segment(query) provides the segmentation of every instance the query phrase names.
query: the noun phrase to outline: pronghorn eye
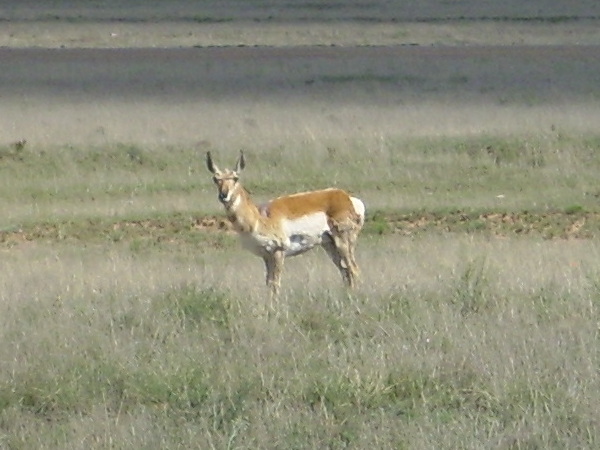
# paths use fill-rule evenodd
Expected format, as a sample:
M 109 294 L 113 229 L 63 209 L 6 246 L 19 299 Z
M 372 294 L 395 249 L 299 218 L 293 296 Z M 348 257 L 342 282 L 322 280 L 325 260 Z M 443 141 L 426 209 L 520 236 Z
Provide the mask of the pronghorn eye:
M 218 182 L 218 181 L 217 177 L 213 177 L 213 181 L 216 185 Z

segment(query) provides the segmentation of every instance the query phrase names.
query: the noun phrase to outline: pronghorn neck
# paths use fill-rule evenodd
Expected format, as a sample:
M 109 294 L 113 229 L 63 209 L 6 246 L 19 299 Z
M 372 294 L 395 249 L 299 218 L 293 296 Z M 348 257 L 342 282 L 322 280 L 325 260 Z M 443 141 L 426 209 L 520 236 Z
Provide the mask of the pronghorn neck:
M 233 223 L 237 231 L 243 233 L 252 233 L 256 231 L 261 222 L 262 218 L 257 207 L 252 200 L 247 190 L 240 185 L 239 185 L 231 201 L 225 207 L 229 218 Z

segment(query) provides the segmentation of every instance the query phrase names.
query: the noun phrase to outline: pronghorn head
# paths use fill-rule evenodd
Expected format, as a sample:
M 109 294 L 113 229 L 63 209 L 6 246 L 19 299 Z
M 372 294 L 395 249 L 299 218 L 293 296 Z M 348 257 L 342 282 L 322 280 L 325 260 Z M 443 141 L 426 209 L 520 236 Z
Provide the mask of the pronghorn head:
M 208 170 L 213 174 L 213 180 L 218 190 L 218 197 L 225 207 L 231 206 L 237 196 L 237 192 L 240 186 L 239 181 L 239 173 L 245 168 L 245 159 L 242 151 L 240 151 L 240 155 L 238 159 L 234 170 L 227 169 L 221 170 L 213 163 L 210 152 L 207 152 L 206 161 Z

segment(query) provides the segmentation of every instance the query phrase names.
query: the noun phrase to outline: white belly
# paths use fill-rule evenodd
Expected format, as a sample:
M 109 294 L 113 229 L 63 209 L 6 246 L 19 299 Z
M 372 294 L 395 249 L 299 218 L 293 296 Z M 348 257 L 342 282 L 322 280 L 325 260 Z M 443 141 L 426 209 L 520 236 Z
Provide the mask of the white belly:
M 284 249 L 286 256 L 294 256 L 305 252 L 322 243 L 324 234 L 329 233 L 329 228 L 326 214 L 322 212 L 318 212 L 295 219 L 291 220 L 287 219 L 283 220 L 282 225 L 284 232 L 288 239 L 284 244 Z
M 330 233 L 326 214 L 322 212 L 318 212 L 295 219 L 283 219 L 281 224 L 286 240 L 281 244 L 268 235 L 244 233 L 240 235 L 241 240 L 244 247 L 256 255 L 263 257 L 268 254 L 273 252 L 282 246 L 286 256 L 295 256 L 303 253 L 322 243 L 325 236 Z

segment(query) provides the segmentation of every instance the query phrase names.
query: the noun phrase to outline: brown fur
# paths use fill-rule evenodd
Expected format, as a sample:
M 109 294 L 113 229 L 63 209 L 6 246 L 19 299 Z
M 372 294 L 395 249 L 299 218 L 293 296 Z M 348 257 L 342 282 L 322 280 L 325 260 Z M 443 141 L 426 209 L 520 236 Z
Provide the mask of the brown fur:
M 336 189 L 332 188 L 323 190 L 301 193 L 279 197 L 271 201 L 268 205 L 268 216 L 276 220 L 280 217 L 285 217 L 291 219 L 295 219 L 314 212 L 324 212 L 328 218 L 337 221 L 342 221 L 348 218 L 349 214 L 354 213 L 354 208 L 352 202 L 348 193 L 340 189 Z

